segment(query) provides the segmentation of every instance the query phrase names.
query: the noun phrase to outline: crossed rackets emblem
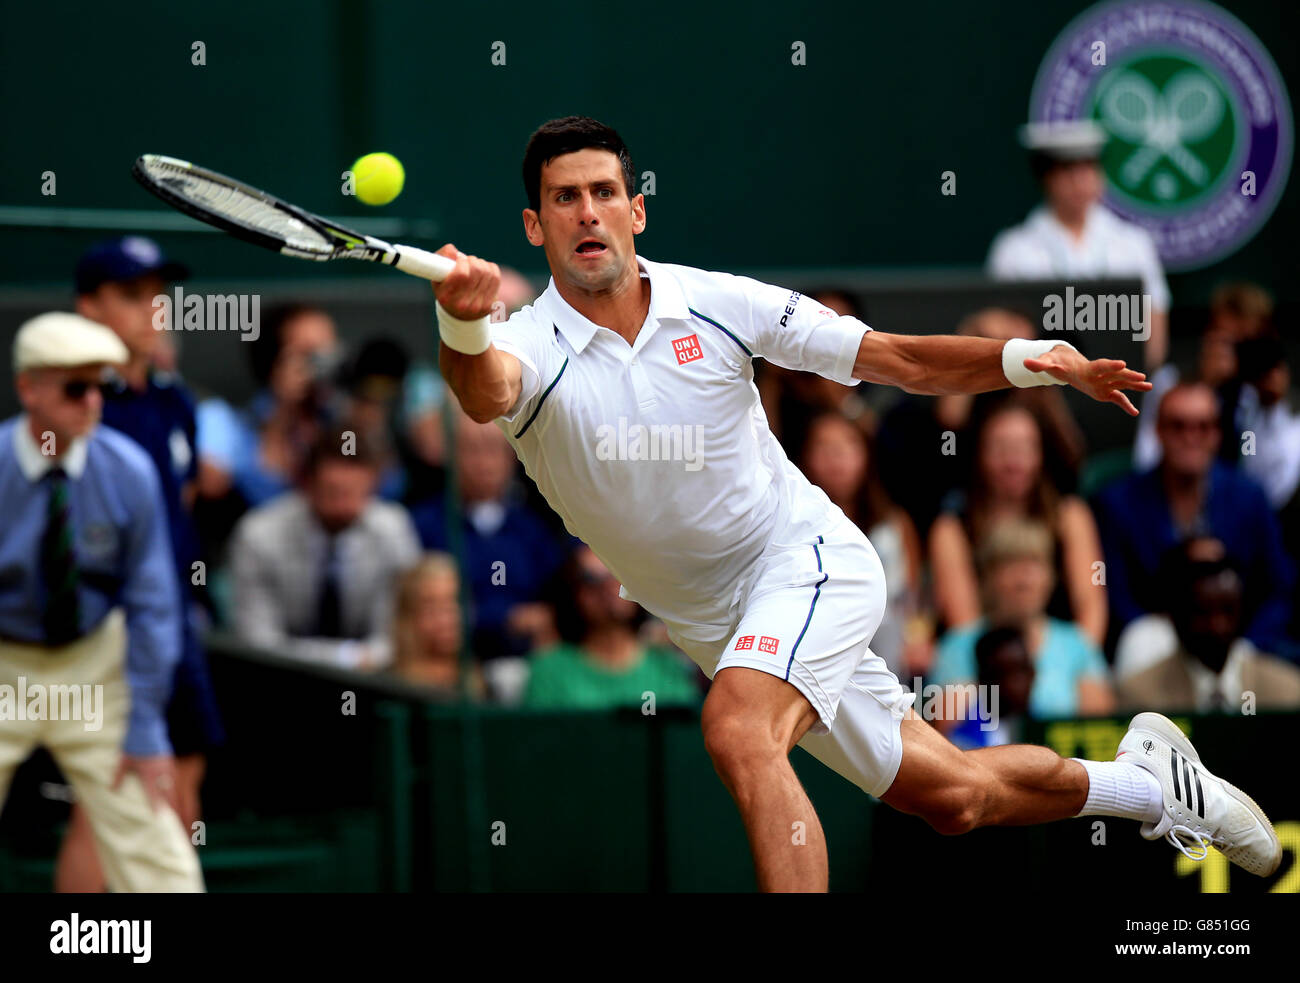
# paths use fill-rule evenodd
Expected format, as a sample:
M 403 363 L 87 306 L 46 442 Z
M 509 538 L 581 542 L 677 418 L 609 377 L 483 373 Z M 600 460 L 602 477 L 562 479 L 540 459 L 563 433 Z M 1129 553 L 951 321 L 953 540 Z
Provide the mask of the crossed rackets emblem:
M 1198 69 L 1186 69 L 1174 75 L 1160 91 L 1147 78 L 1133 71 L 1122 72 L 1114 78 L 1100 100 L 1103 121 L 1115 136 L 1139 146 L 1119 167 L 1120 182 L 1131 189 L 1139 185 L 1157 164 L 1167 158 L 1195 186 L 1204 186 L 1210 179 L 1209 168 L 1186 146 L 1207 138 L 1219 125 L 1225 113 L 1224 99 L 1208 76 Z

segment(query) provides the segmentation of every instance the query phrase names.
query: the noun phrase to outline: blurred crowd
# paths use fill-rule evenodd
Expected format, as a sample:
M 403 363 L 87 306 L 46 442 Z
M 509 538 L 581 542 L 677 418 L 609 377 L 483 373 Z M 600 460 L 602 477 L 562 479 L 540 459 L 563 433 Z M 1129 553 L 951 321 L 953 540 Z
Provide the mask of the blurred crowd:
M 1060 387 L 932 398 L 903 394 L 876 410 L 857 389 L 764 364 L 758 390 L 787 455 L 870 537 L 886 570 L 890 606 L 872 647 L 906 684 L 1001 684 L 1001 717 L 1105 714 L 1135 708 L 1231 709 L 1300 706 L 1294 563 L 1300 443 L 1287 439 L 1300 425 L 1288 402 L 1289 373 L 1266 291 L 1245 283 L 1217 290 L 1194 365 L 1159 368 L 1132 451 L 1092 455 Z M 460 413 L 430 366 L 414 365 L 397 342 L 380 337 L 345 353 L 328 311 L 301 304 L 272 311 L 249 366 L 263 388 L 245 408 L 212 397 L 199 403 L 197 525 L 204 552 L 214 560 L 218 618 L 248 642 L 313 662 L 400 676 L 432 691 L 525 706 L 597 707 L 640 702 L 648 690 L 660 701 L 698 701 L 703 679 L 585 546 L 569 536 L 522 473 L 503 431 Z M 999 338 L 1035 336 L 1033 324 L 1009 310 L 983 310 L 955 326 L 960 333 Z M 815 299 L 850 316 L 858 312 L 851 297 L 828 289 Z
M 1127 277 L 1140 279 L 1157 318 L 1144 352 L 1151 380 L 1131 447 L 1092 448 L 1061 386 L 932 397 L 851 387 L 758 361 L 755 382 L 772 430 L 793 462 L 866 533 L 884 563 L 889 607 L 871 647 L 911 688 L 997 686 L 1003 728 L 971 729 L 945 699 L 939 724 L 963 743 L 1011 739 L 1017 720 L 1150 709 L 1247 711 L 1300 706 L 1300 624 L 1295 557 L 1300 555 L 1300 417 L 1293 408 L 1287 355 L 1266 288 L 1238 281 L 1215 288 L 1193 359 L 1169 360 L 1169 292 L 1150 237 L 1103 208 L 1099 132 L 1089 124 L 1022 132 L 1044 199 L 1023 224 L 1000 233 L 990 248 L 989 275 L 1000 279 Z M 243 346 L 257 394 L 243 406 L 208 392 L 193 405 L 192 548 L 210 570 L 202 600 L 207 618 L 251 644 L 307 662 L 400 677 L 436 695 L 534 707 L 607 707 L 644 701 L 697 703 L 707 682 L 647 613 L 625 598 L 601 560 L 568 533 L 523 473 L 502 429 L 474 423 L 460 410 L 435 370 L 382 332 L 345 346 L 330 311 L 306 301 L 265 310 L 258 339 Z M 80 312 L 113 327 L 157 379 L 176 379 L 168 332 L 118 326 L 152 321 L 151 297 L 176 271 L 160 259 L 145 276 L 109 278 L 81 296 Z M 1023 312 L 992 308 L 969 312 L 954 332 L 1006 340 L 1040 335 Z M 506 270 L 498 310 L 505 315 L 531 302 L 534 287 L 519 274 Z M 843 316 L 866 318 L 853 292 L 832 286 L 806 293 Z

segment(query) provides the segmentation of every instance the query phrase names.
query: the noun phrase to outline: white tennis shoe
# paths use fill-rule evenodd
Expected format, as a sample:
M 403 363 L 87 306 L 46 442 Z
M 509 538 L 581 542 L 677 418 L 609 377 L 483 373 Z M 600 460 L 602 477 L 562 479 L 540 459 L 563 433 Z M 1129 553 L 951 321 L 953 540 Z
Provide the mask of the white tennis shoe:
M 1134 717 L 1120 745 L 1116 758 L 1146 769 L 1162 784 L 1164 805 L 1163 816 L 1157 824 L 1142 823 L 1140 835 L 1149 840 L 1164 838 L 1192 860 L 1204 860 L 1212 845 L 1234 863 L 1257 876 L 1269 876 L 1278 869 L 1282 853 L 1279 840 L 1269 820 L 1255 802 L 1238 789 L 1208 772 L 1190 741 L 1174 723 L 1159 713 L 1143 712 Z

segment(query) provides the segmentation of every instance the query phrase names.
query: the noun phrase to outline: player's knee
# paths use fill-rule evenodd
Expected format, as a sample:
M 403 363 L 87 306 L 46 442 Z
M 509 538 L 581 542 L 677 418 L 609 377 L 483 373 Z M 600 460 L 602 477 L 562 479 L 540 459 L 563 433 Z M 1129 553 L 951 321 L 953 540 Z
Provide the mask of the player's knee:
M 756 725 L 755 721 L 733 713 L 707 715 L 701 719 L 705 748 L 719 773 L 725 777 L 737 779 L 750 772 L 760 769 L 780 755 L 782 749 L 773 741 L 765 739 L 764 728 Z

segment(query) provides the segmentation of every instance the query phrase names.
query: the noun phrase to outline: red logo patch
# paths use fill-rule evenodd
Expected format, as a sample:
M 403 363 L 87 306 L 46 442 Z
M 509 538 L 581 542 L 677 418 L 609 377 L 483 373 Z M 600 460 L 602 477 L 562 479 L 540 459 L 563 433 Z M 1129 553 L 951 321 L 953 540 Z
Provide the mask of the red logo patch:
M 689 336 L 673 340 L 672 344 L 674 352 L 680 365 L 702 358 L 702 353 L 696 333 Z
M 776 654 L 779 643 L 779 639 L 767 636 L 762 636 L 759 641 L 759 649 L 765 653 Z
M 753 648 L 755 636 L 751 635 L 747 635 L 739 638 L 735 646 L 735 650 L 749 650 Z

